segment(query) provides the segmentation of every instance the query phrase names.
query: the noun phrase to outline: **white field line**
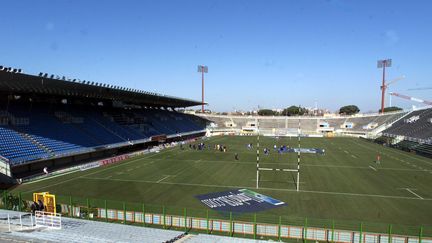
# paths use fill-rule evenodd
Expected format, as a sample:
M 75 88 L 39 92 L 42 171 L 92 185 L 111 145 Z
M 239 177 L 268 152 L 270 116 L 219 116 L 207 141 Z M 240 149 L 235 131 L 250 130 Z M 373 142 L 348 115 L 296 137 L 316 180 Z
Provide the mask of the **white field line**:
M 274 169 L 268 168 L 263 168 L 262 167 L 258 168 L 259 170 L 266 171 L 271 171 Z
M 83 178 L 83 176 L 93 175 L 98 173 L 112 169 L 132 163 L 144 159 L 142 158 L 137 158 L 135 159 L 134 159 L 124 163 L 121 163 L 109 166 L 106 168 L 99 170 L 97 170 L 91 173 L 86 174 L 82 176 L 78 176 L 67 180 L 61 181 L 57 183 L 52 184 L 38 188 L 39 189 L 34 189 L 23 192 L 25 193 L 37 191 L 39 191 L 42 189 L 47 188 L 65 183 L 71 181 Z M 169 151 L 169 149 L 168 149 L 158 153 L 156 153 L 145 158 L 153 157 L 162 153 L 165 152 Z M 55 177 L 51 177 L 50 179 L 53 178 Z M 74 171 L 76 172 L 80 171 L 78 170 L 79 171 Z
M 235 188 L 256 189 L 256 187 L 245 186 L 237 185 L 221 185 L 199 184 L 192 183 L 170 182 L 163 182 L 157 183 L 154 181 L 139 180 L 123 179 L 111 179 L 92 177 L 81 177 L 82 179 L 97 180 L 121 181 L 124 182 L 135 182 L 140 183 L 159 184 L 176 185 L 185 186 L 190 186 L 220 188 Z M 421 199 L 417 197 L 394 196 L 388 195 L 373 194 L 355 193 L 339 192 L 321 191 L 301 190 L 299 191 L 303 193 L 320 194 L 336 195 L 347 196 L 371 197 L 380 198 L 401 199 L 416 200 L 423 200 L 432 201 L 432 198 L 425 198 Z M 262 188 L 261 186 L 260 190 L 276 191 L 293 192 L 297 192 L 296 189 L 269 188 Z
M 52 176 L 47 176 L 47 177 L 32 181 L 24 183 L 22 184 L 24 185 L 33 184 L 31 183 L 40 182 L 46 180 L 47 180 L 61 176 L 62 176 L 74 173 L 79 171 L 81 170 L 76 170 L 72 171 L 65 173 Z
M 349 140 L 353 143 L 360 146 L 365 148 L 369 150 L 371 150 L 377 152 L 383 152 L 376 149 L 372 148 L 371 148 L 355 141 L 353 140 Z M 401 155 L 405 156 L 409 156 L 403 152 L 396 149 L 388 148 L 384 147 L 384 150 L 394 152 Z M 432 162 L 427 161 L 423 159 L 418 158 L 413 156 L 414 157 L 410 157 L 410 159 L 414 159 L 430 165 L 432 165 Z M 395 159 L 399 160 L 399 159 L 392 156 L 390 156 L 386 153 L 381 153 L 384 155 L 395 158 Z
M 424 198 L 420 196 L 416 193 L 414 192 L 410 189 L 409 188 L 405 188 L 407 191 L 418 197 L 418 198 L 423 200 Z
M 236 164 L 251 165 L 256 165 L 256 162 L 252 162 L 230 161 L 223 161 L 221 160 L 217 161 L 213 160 L 197 160 L 183 159 L 179 160 L 173 159 L 166 159 L 168 161 L 184 162 L 188 162 L 203 163 L 213 163 L 211 164 L 220 163 Z M 357 169 L 369 169 L 369 167 L 360 166 L 356 166 L 334 165 L 326 165 L 314 164 L 316 165 L 310 164 L 301 164 L 301 167 L 313 167 L 336 168 Z M 416 169 L 402 168 L 380 168 L 380 170 L 402 171 L 414 171 L 412 172 L 424 171 L 422 170 Z M 266 165 L 270 166 L 271 165 L 296 165 L 296 163 L 290 162 L 291 163 L 285 162 L 278 163 L 276 162 L 260 162 L 260 165 L 266 166 Z M 155 160 L 160 161 L 160 160 L 164 161 L 165 159 L 152 159 Z
M 408 162 L 403 159 L 398 158 L 383 152 L 380 152 L 384 155 L 388 156 L 388 157 L 401 162 L 405 163 L 406 165 L 410 165 L 411 167 L 418 168 L 421 170 L 419 171 L 424 171 L 424 170 L 421 166 L 417 166 L 416 164 Z M 432 163 L 415 157 L 410 158 L 413 159 L 415 159 L 421 162 L 427 163 L 428 165 L 432 165 Z M 356 142 L 353 142 L 356 144 L 363 147 L 373 151 L 378 151 L 374 149 L 373 149 Z M 393 151 L 397 153 L 397 154 L 404 155 L 406 155 L 396 149 Z M 427 169 L 426 171 L 428 171 Z
M 374 169 L 372 170 L 377 171 L 377 169 L 372 166 L 369 166 L 369 168 Z
M 161 182 L 171 176 L 169 175 L 168 175 L 164 177 L 156 182 L 156 183 L 160 183 Z
M 33 189 L 28 191 L 23 192 L 25 193 L 39 191 L 42 189 L 58 185 L 80 178 L 81 177 L 76 177 L 66 180 L 58 182 L 59 183 L 50 184 L 46 186 L 41 187 L 37 189 Z

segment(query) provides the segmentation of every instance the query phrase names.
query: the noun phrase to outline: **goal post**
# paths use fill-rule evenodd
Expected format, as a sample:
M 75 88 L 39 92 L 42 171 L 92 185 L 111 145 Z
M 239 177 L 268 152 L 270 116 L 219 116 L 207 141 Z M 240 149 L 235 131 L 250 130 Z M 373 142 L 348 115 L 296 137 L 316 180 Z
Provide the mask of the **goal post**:
M 298 129 L 298 141 L 297 162 L 297 169 L 274 168 L 272 168 L 260 167 L 260 146 L 259 140 L 260 142 L 260 138 L 259 125 L 257 128 L 258 133 L 257 136 L 257 142 L 256 173 L 256 189 L 259 189 L 260 173 L 260 171 L 269 171 L 290 172 L 297 172 L 296 185 L 296 191 L 299 191 L 300 179 L 300 171 L 301 151 L 301 121 L 299 118 Z

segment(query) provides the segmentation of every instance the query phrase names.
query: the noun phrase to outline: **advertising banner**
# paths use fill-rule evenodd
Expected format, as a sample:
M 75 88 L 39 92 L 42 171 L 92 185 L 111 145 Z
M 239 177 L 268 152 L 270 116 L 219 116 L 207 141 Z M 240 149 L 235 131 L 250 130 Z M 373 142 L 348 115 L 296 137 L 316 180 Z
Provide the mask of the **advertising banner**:
M 241 213 L 254 212 L 261 211 L 269 209 L 286 205 L 287 204 L 281 201 L 259 193 L 253 191 L 248 189 L 237 189 L 226 191 L 213 193 L 194 196 L 199 200 L 205 205 L 210 208 L 216 210 L 221 211 Z

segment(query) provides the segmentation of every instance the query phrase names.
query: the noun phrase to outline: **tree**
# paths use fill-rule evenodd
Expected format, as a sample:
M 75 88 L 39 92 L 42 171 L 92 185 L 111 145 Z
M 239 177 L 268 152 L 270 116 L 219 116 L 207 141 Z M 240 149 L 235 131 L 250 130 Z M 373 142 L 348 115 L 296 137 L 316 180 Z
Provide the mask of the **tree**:
M 392 107 L 388 107 L 384 108 L 384 113 L 387 112 L 391 112 L 403 110 L 402 108 L 393 106 Z M 380 112 L 381 112 L 381 110 L 377 111 Z
M 361 110 L 355 105 L 346 105 L 348 106 L 344 106 L 340 108 L 339 113 L 340 114 L 348 115 L 352 115 L 357 113 Z
M 258 111 L 258 115 L 263 116 L 272 116 L 277 115 L 276 112 L 273 111 L 269 109 L 262 109 Z
M 307 109 L 299 106 L 290 106 L 282 111 L 282 115 L 287 116 L 304 115 L 306 112 L 307 114 Z

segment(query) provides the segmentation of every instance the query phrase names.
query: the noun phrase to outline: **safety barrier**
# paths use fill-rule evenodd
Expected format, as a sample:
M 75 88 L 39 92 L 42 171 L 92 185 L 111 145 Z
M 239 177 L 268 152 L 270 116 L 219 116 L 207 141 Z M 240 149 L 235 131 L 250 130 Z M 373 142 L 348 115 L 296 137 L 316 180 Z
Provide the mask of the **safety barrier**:
M 195 230 L 207 230 L 207 232 L 219 232 L 231 235 L 248 235 L 256 238 L 261 236 L 282 239 L 298 239 L 316 241 L 321 241 L 345 243 L 352 243 L 356 242 L 363 243 L 377 243 L 381 242 L 398 243 L 432 243 L 432 238 L 425 238 L 419 237 L 388 234 L 373 233 L 353 231 L 319 228 L 303 226 L 294 226 L 245 222 L 232 220 L 224 220 L 205 218 L 199 218 L 186 216 L 170 215 L 148 213 L 98 208 L 97 211 L 97 217 L 103 219 L 116 220 L 133 223 L 141 223 L 147 225 L 157 225 L 165 227 L 172 227 L 183 228 L 186 230 L 194 229 Z
M 34 224 L 33 223 L 33 217 L 31 214 L 27 213 L 14 212 L 8 211 L 10 212 L 1 212 L 0 215 L 0 224 L 7 225 L 8 232 L 16 231 L 20 230 L 33 228 Z
M 105 221 L 120 221 L 125 224 L 130 223 L 137 225 L 179 229 L 187 232 L 191 230 L 208 233 L 213 233 L 241 237 L 284 240 L 288 239 L 322 241 L 348 243 L 403 243 L 432 243 L 432 228 L 430 224 L 416 226 L 412 225 L 389 224 L 377 222 L 365 222 L 341 220 L 287 217 L 283 215 L 270 215 L 258 213 L 248 213 L 242 214 L 218 211 L 207 209 L 188 208 L 109 200 L 56 195 L 58 212 L 70 217 L 97 219 Z M 0 207 L 11 210 L 24 211 L 29 210 L 32 193 L 20 193 L 13 195 L 4 192 L 0 201 Z
M 35 214 L 35 223 L 37 227 L 46 227 L 54 229 L 61 229 L 62 226 L 61 221 L 61 214 L 57 213 L 46 212 L 42 211 L 36 211 Z

